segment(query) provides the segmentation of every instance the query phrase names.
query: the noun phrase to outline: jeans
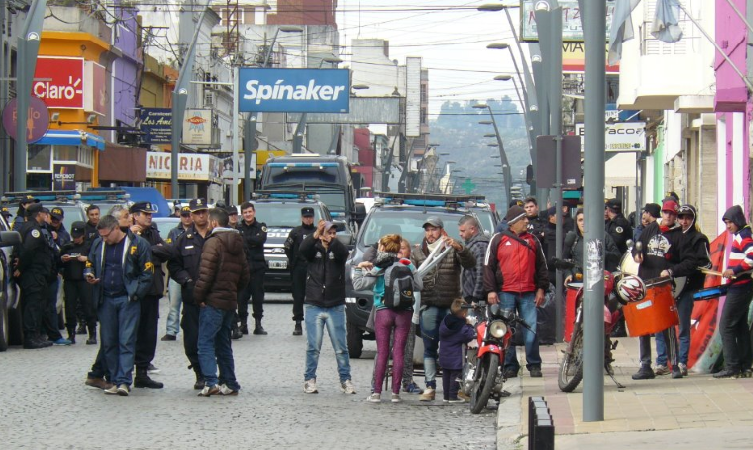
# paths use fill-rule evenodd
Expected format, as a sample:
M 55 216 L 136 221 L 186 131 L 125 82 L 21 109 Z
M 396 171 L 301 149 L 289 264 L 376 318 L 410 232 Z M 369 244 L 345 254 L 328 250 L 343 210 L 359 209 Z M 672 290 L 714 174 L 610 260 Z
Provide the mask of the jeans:
M 751 342 L 750 329 L 748 325 L 748 313 L 753 293 L 753 282 L 740 286 L 734 286 L 729 288 L 723 308 L 719 325 L 722 339 L 725 368 L 732 371 L 744 371 L 750 369 L 753 356 L 751 352 Z
M 382 385 L 390 356 L 390 338 L 394 329 L 393 360 L 393 373 L 392 392 L 398 394 L 400 390 L 403 373 L 405 350 L 408 335 L 412 329 L 411 325 L 412 311 L 398 311 L 384 308 L 376 311 L 375 324 L 375 332 L 377 344 L 377 359 L 375 368 L 374 393 L 382 393 Z
M 694 301 L 692 291 L 685 291 L 679 298 L 677 302 L 677 307 L 679 318 L 679 341 L 678 362 L 687 365 L 690 343 L 690 334 L 691 318 Z M 667 349 L 664 332 L 655 333 L 657 356 L 657 365 L 667 365 Z M 677 346 L 677 340 L 674 344 Z
M 306 328 L 307 343 L 306 364 L 304 380 L 316 379 L 316 372 L 322 343 L 324 328 L 326 326 L 336 357 L 340 381 L 343 382 L 351 379 L 348 349 L 346 339 L 346 333 L 345 304 L 328 308 L 308 304 L 304 305 L 304 320 Z
M 531 331 L 522 327 L 518 327 L 517 332 L 522 332 L 525 344 L 527 365 L 526 366 L 529 371 L 534 368 L 540 368 L 542 362 L 539 351 L 539 343 L 535 334 L 537 327 L 537 313 L 535 301 L 535 292 L 522 293 L 500 292 L 499 295 L 501 308 L 505 310 L 517 310 L 518 315 L 530 326 Z M 503 366 L 505 371 L 519 371 L 519 364 L 517 358 L 516 350 L 514 346 L 510 346 L 506 352 Z
M 235 310 L 222 310 L 209 305 L 200 309 L 199 320 L 198 355 L 202 372 L 207 386 L 212 386 L 220 384 L 225 384 L 230 388 L 236 391 L 240 388 L 235 376 L 234 360 L 231 343 L 231 328 L 235 315 Z M 219 365 L 219 379 L 216 372 Z
M 141 304 L 137 301 L 129 301 L 128 296 L 114 297 L 104 296 L 99 311 L 102 346 L 106 365 L 109 372 L 111 382 L 116 385 L 125 384 L 131 386 L 135 354 L 136 338 L 140 314 Z
M 424 344 L 424 360 L 425 380 L 427 388 L 436 389 L 436 380 L 439 340 L 439 327 L 441 322 L 449 312 L 449 308 L 442 308 L 434 306 L 429 306 L 421 312 L 420 321 L 421 332 Z
M 443 399 L 445 400 L 458 399 L 459 384 L 457 379 L 462 377 L 462 370 L 455 370 L 443 369 Z
M 179 329 L 180 314 L 182 301 L 181 292 L 181 287 L 179 283 L 172 279 L 170 279 L 168 285 L 168 290 L 169 308 L 166 327 L 166 334 L 174 336 L 177 336 Z

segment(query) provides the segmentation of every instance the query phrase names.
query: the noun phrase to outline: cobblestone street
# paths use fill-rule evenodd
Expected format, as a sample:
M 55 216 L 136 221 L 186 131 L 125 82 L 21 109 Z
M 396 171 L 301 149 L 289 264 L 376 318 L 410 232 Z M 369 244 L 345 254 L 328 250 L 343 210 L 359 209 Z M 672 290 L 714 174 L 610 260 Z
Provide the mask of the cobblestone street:
M 4 448 L 84 448 L 88 449 L 105 448 L 350 448 L 459 448 L 482 449 L 495 447 L 495 411 L 489 410 L 477 416 L 470 415 L 467 405 L 444 405 L 440 400 L 427 404 L 418 402 L 417 396 L 403 393 L 403 404 L 368 404 L 365 400 L 369 391 L 375 343 L 365 343 L 365 359 L 351 360 L 352 374 L 358 393 L 350 397 L 340 392 L 334 355 L 329 342 L 325 337 L 318 373 L 319 395 L 304 395 L 302 390 L 306 338 L 292 336 L 291 304 L 266 304 L 264 324 L 269 336 L 246 336 L 233 343 L 237 375 L 243 389 L 238 397 L 199 398 L 193 388 L 193 372 L 188 370 L 180 334 L 175 342 L 159 342 L 154 363 L 162 372 L 151 376 L 166 385 L 162 390 L 133 389 L 130 397 L 108 396 L 84 385 L 85 376 L 96 355 L 97 346 L 85 346 L 83 336 L 72 347 L 52 347 L 40 350 L 25 350 L 15 347 L 0 355 L 0 415 L 2 422 L 0 429 Z M 165 331 L 166 301 L 161 302 L 160 338 Z

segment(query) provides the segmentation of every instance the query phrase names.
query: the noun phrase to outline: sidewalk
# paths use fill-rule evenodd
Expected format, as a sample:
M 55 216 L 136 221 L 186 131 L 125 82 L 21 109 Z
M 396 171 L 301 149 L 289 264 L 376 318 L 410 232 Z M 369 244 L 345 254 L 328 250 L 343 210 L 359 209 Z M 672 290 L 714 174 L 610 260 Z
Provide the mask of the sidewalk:
M 707 449 L 720 448 L 753 448 L 753 379 L 734 379 L 716 380 L 709 375 L 691 373 L 686 378 L 674 380 L 668 375 L 649 380 L 635 381 L 630 378 L 639 366 L 638 338 L 619 338 L 619 346 L 614 352 L 615 361 L 613 365 L 617 379 L 626 389 L 619 389 L 608 376 L 604 381 L 604 422 L 583 422 L 583 382 L 573 393 L 567 394 L 560 391 L 557 383 L 558 363 L 563 345 L 541 347 L 543 378 L 532 380 L 524 370 L 523 377 L 508 383 L 509 390 L 513 395 L 500 405 L 498 413 L 498 449 L 527 448 L 527 402 L 529 396 L 544 396 L 555 422 L 556 449 L 635 449 L 637 444 L 648 448 L 660 448 Z M 524 367 L 524 351 L 518 353 Z

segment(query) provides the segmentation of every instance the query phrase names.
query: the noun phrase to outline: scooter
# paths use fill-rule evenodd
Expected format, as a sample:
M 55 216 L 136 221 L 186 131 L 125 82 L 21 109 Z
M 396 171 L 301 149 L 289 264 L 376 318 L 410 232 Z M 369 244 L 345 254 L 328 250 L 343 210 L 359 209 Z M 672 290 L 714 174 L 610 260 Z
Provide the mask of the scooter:
M 531 330 L 530 326 L 512 312 L 503 309 L 497 304 L 487 306 L 485 302 L 463 307 L 469 309 L 474 309 L 479 314 L 479 320 L 476 325 L 477 339 L 467 346 L 466 361 L 462 374 L 461 391 L 470 398 L 470 410 L 472 414 L 478 414 L 485 408 L 490 398 L 494 398 L 498 402 L 504 395 L 503 385 L 506 380 L 502 373 L 501 366 L 513 335 L 516 331 L 515 326 L 519 324 L 527 329 Z

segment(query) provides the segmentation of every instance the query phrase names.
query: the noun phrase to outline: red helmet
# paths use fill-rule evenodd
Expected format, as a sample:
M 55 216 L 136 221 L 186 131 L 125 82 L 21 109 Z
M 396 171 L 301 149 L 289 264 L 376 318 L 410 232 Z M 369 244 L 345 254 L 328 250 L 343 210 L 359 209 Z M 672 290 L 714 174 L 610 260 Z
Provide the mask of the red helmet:
M 625 275 L 617 282 L 617 294 L 623 299 L 628 302 L 635 302 L 643 300 L 646 294 L 646 288 L 642 279 L 634 275 Z
M 612 273 L 606 270 L 603 271 L 604 275 L 604 293 L 605 297 L 610 295 L 610 294 L 613 290 L 614 289 L 615 279 Z

